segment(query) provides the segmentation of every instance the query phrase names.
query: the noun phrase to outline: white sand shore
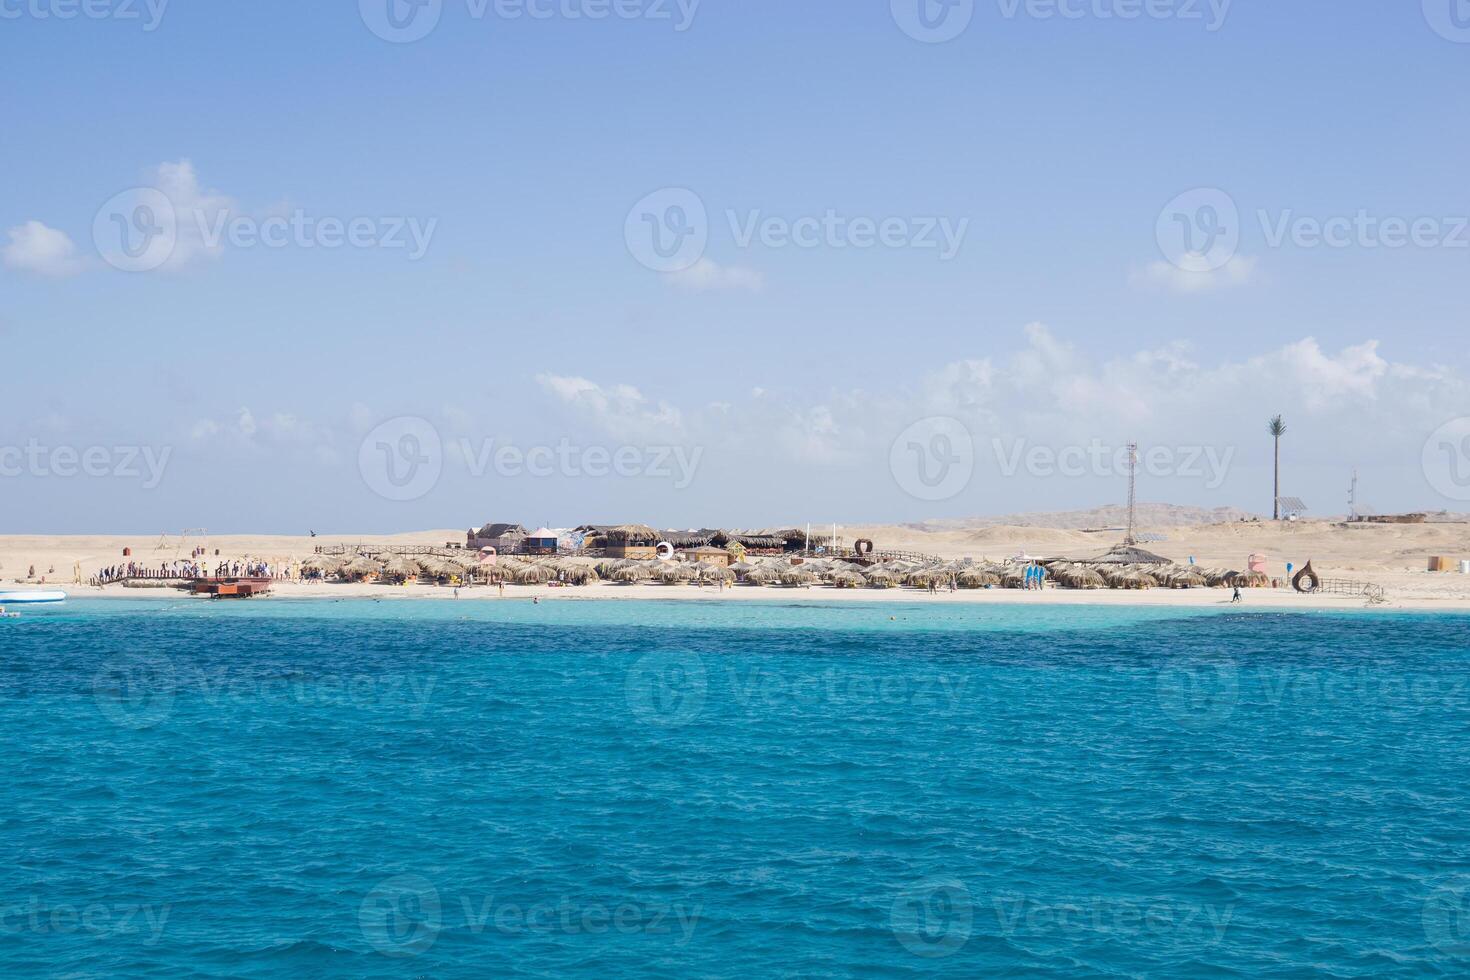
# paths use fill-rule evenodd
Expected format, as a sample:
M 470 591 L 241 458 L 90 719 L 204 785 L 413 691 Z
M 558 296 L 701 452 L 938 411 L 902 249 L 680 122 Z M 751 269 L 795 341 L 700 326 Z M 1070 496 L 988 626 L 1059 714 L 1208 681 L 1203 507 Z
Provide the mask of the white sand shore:
M 1310 558 L 1323 575 L 1359 580 L 1385 588 L 1390 603 L 1384 608 L 1470 610 L 1470 575 L 1427 572 L 1429 555 L 1470 558 L 1470 524 L 1384 525 L 1346 526 L 1324 522 L 1277 524 L 1266 522 L 1147 529 L 1166 538 L 1146 547 L 1180 563 L 1192 557 L 1206 566 L 1244 568 L 1250 553 L 1265 554 L 1271 576 L 1284 579 L 1287 560 L 1300 567 Z M 209 562 L 227 559 L 300 562 L 322 544 L 439 545 L 463 539 L 463 531 L 438 530 L 389 536 L 302 536 L 214 535 L 205 540 L 130 536 L 0 536 L 0 588 L 18 588 L 33 565 L 47 586 L 64 588 L 76 597 L 179 598 L 178 591 L 77 586 L 76 571 L 84 582 L 102 566 L 123 561 L 123 548 L 131 548 L 133 561 L 151 565 L 187 555 L 194 545 L 207 545 Z M 721 591 L 711 587 L 603 584 L 581 588 L 506 586 L 504 601 L 614 599 L 735 601 L 936 602 L 1117 605 L 1213 606 L 1229 601 L 1222 590 L 1080 591 L 1049 589 L 1039 593 L 989 589 L 932 595 L 916 590 L 839 590 L 821 586 L 808 589 L 735 587 Z M 842 527 L 847 538 L 870 537 L 881 547 L 910 550 L 950 558 L 1003 559 L 1017 555 L 1083 557 L 1104 553 L 1119 536 L 1045 527 L 992 527 L 936 531 L 910 526 Z M 416 586 L 280 583 L 274 594 L 280 598 L 454 598 L 452 589 Z M 1362 607 L 1363 599 L 1302 595 L 1283 589 L 1246 591 L 1247 608 L 1313 609 Z M 461 600 L 499 600 L 496 588 L 462 589 Z
M 821 585 L 805 588 L 732 586 L 728 588 L 601 583 L 587 587 L 505 586 L 503 595 L 493 586 L 464 587 L 459 592 L 457 602 L 504 602 L 629 601 L 784 602 L 988 604 L 1098 606 L 1216 607 L 1230 605 L 1230 591 L 1219 589 L 1125 591 L 1119 590 L 1084 591 L 1049 588 L 1039 592 L 999 589 L 929 593 L 915 589 L 837 589 Z M 310 599 L 457 600 L 453 589 L 432 586 L 280 582 L 270 596 L 249 602 Z M 1363 599 L 1321 595 L 1299 595 L 1287 589 L 1247 590 L 1241 609 L 1290 610 L 1356 609 L 1367 607 Z M 72 599 L 195 600 L 172 588 L 159 589 L 62 585 Z M 1398 598 L 1373 608 L 1430 611 L 1470 612 L 1470 598 Z

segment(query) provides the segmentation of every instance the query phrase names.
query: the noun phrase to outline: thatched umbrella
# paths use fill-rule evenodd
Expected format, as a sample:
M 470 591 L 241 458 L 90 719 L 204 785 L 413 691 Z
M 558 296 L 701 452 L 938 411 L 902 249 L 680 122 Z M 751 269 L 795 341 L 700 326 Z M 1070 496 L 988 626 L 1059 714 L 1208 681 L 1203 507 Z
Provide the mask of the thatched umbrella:
M 361 577 L 379 574 L 384 566 L 376 560 L 364 555 L 358 555 L 339 570 L 354 577 Z
M 839 570 L 832 573 L 829 580 L 835 588 L 861 588 L 867 584 L 867 580 L 859 573 L 848 570 Z
M 657 569 L 657 577 L 664 585 L 675 585 L 690 582 L 698 573 L 689 565 L 669 562 L 662 562 Z
M 540 585 L 548 583 L 555 577 L 553 571 L 543 566 L 531 564 L 533 565 L 523 565 L 513 569 L 508 573 L 510 578 L 515 584 L 526 585 Z
M 1026 583 L 1025 568 L 1017 565 L 1006 565 L 1000 575 L 1002 586 L 1008 589 L 1019 589 L 1024 587 Z
M 338 573 L 346 562 L 341 557 L 318 554 L 311 556 L 301 563 L 302 570 L 312 570 L 320 572 L 323 577 Z
M 746 573 L 742 580 L 745 585 L 762 587 L 772 585 L 780 579 L 775 572 L 765 567 L 758 567 Z
M 969 567 L 960 571 L 956 577 L 959 587 L 965 589 L 977 589 L 997 587 L 1001 585 L 1001 577 L 992 571 L 977 567 Z
M 1208 587 L 1208 583 L 1204 576 L 1191 569 L 1185 568 L 1176 568 L 1168 570 L 1163 573 L 1163 581 L 1168 587 L 1176 589 L 1203 588 Z
M 804 587 L 815 583 L 819 580 L 817 575 L 801 566 L 797 566 L 780 573 L 779 578 L 782 585 L 789 587 Z
M 874 567 L 867 572 L 864 577 L 869 587 L 877 589 L 888 589 L 896 587 L 899 583 L 897 575 L 885 568 L 879 567 Z
M 740 561 L 734 563 L 729 566 L 729 570 L 735 575 L 738 580 L 742 580 L 749 574 L 762 567 L 757 564 L 746 561 Z
M 1231 572 L 1229 584 L 1239 588 L 1269 588 L 1271 584 L 1269 576 L 1262 572 L 1256 571 L 1249 571 L 1245 572 Z
M 567 563 L 565 567 L 561 569 L 561 578 L 570 585 L 583 586 L 593 584 L 600 581 L 600 577 L 594 568 L 590 566 L 576 563 Z
M 612 569 L 607 577 L 612 581 L 622 584 L 634 584 L 647 578 L 646 572 L 638 563 L 628 563 Z
M 1107 588 L 1107 582 L 1101 574 L 1091 569 L 1080 566 L 1070 566 L 1065 568 L 1052 570 L 1054 577 L 1064 588 L 1091 590 Z
M 395 578 L 405 579 L 417 577 L 421 571 L 418 562 L 402 555 L 395 555 L 382 564 L 382 573 Z
M 736 574 L 726 567 L 716 566 L 709 566 L 699 572 L 699 579 L 704 582 L 715 583 L 721 582 L 730 583 L 736 581 Z
M 904 584 L 916 588 L 927 589 L 932 586 L 936 587 L 947 586 L 951 574 L 940 568 L 928 567 L 930 568 L 920 568 L 908 573 L 904 580 Z

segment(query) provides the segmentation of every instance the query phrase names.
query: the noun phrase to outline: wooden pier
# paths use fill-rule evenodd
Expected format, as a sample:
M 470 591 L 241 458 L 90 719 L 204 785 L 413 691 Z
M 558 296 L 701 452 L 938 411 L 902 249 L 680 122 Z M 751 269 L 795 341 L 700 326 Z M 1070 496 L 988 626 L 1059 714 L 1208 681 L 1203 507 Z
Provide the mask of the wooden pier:
M 205 595 L 219 599 L 243 599 L 266 595 L 271 591 L 272 580 L 265 578 L 208 578 L 194 580 L 191 584 L 191 592 L 195 595 Z

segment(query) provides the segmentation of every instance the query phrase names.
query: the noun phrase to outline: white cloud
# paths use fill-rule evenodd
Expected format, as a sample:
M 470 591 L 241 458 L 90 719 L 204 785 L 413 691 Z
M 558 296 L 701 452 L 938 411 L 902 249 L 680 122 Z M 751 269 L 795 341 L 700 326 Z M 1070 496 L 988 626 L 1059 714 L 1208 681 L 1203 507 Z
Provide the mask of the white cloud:
M 267 449 L 273 446 L 306 447 L 333 446 L 338 440 L 333 426 L 305 419 L 291 412 L 278 410 L 267 413 L 258 413 L 246 405 L 227 417 L 197 419 L 189 429 L 190 439 L 202 443 L 218 443 L 236 449 L 246 448 Z
M 237 207 L 233 199 L 217 191 L 203 189 L 191 160 L 185 159 L 176 162 L 163 162 L 146 175 L 149 183 L 168 198 L 174 209 L 177 222 L 177 239 L 172 253 L 165 267 L 175 269 L 182 268 L 199 259 L 219 257 L 224 248 L 223 228 Z
M 675 439 L 683 428 L 682 412 L 664 402 L 651 402 L 635 386 L 624 384 L 604 386 L 580 377 L 539 374 L 535 380 L 539 385 L 599 429 L 615 437 L 625 439 Z
M 1060 449 L 1101 440 L 1113 447 L 1135 438 L 1145 445 L 1214 447 L 1246 457 L 1261 450 L 1265 419 L 1279 410 L 1295 425 L 1294 452 L 1325 467 L 1344 467 L 1373 453 L 1384 459 L 1402 446 L 1419 447 L 1430 432 L 1470 404 L 1470 380 L 1448 369 L 1389 361 L 1374 340 L 1330 351 L 1311 336 L 1246 357 L 1205 363 L 1181 343 L 1097 357 L 1060 339 L 1041 323 L 1024 327 L 1024 342 L 1011 351 L 942 364 L 879 391 L 791 389 L 750 391 L 747 396 L 686 411 L 665 403 L 652 403 L 631 385 L 605 387 L 581 378 L 543 376 L 537 381 L 562 402 L 579 407 L 585 420 L 603 433 L 662 432 L 708 448 L 709 459 L 743 460 L 755 465 L 871 470 L 885 467 L 893 437 L 912 423 L 930 416 L 954 416 L 972 432 L 979 451 L 988 453 L 994 439 L 1025 439 L 1029 445 Z
M 77 274 L 82 268 L 82 262 L 77 256 L 75 243 L 63 232 L 49 227 L 39 221 L 32 220 L 8 230 L 9 243 L 3 248 L 3 261 L 7 267 L 47 277 L 62 278 Z
M 1130 277 L 1130 283 L 1136 287 L 1147 288 L 1159 288 L 1182 294 L 1189 294 L 1214 291 L 1248 284 L 1254 278 L 1258 263 L 1255 257 L 1237 256 L 1221 268 L 1213 270 L 1202 268 L 1198 270 L 1187 270 L 1162 260 L 1153 262 L 1143 270 L 1134 272 Z
M 758 291 L 764 287 L 764 277 L 759 271 L 744 266 L 723 266 L 707 258 L 702 258 L 689 269 L 668 275 L 669 281 L 680 288 L 700 292 L 737 290 Z

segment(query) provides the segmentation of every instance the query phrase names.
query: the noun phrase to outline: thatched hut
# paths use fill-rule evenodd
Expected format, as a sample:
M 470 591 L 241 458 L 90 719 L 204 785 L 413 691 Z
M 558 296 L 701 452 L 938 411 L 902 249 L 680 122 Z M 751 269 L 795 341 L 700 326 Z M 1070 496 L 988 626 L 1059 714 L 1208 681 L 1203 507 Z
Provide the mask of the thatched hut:
M 498 554 L 512 554 L 520 551 L 527 534 L 526 530 L 522 525 L 513 523 L 488 523 L 477 531 L 470 531 L 467 535 L 467 546 L 470 551 L 477 553 L 486 548 L 494 548 Z
M 661 539 L 659 532 L 648 526 L 632 524 L 610 527 L 603 530 L 599 540 L 608 557 L 615 558 L 639 560 L 653 560 L 656 556 L 656 547 Z
M 658 532 L 658 541 L 667 541 L 677 550 L 682 551 L 699 548 L 711 547 L 714 536 L 719 532 L 705 528 L 704 530 L 667 530 Z
M 703 546 L 687 550 L 686 554 L 690 561 L 721 567 L 727 567 L 731 562 L 731 556 L 729 552 L 723 549 L 710 546 Z
M 748 553 L 778 553 L 785 550 L 786 540 L 779 536 L 765 532 L 739 532 L 719 531 L 712 536 L 710 544 L 716 547 L 728 548 L 732 545 L 739 545 Z

